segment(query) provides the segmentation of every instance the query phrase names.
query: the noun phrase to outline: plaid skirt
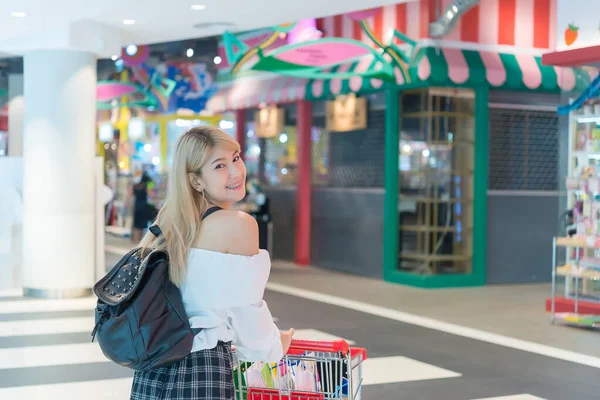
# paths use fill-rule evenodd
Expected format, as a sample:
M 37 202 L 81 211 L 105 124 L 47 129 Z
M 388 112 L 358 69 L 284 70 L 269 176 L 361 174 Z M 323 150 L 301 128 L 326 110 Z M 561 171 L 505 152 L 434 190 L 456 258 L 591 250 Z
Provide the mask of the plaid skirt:
M 234 400 L 235 395 L 233 375 L 233 356 L 230 343 L 220 342 L 215 348 L 193 352 L 178 362 L 170 365 L 143 372 L 135 371 L 130 400 Z

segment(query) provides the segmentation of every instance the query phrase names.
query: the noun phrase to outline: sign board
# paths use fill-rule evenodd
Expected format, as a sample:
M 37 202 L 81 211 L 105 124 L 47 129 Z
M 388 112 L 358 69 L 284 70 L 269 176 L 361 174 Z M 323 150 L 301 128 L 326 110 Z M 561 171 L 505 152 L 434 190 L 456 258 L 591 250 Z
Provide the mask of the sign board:
M 270 138 L 278 135 L 284 130 L 285 122 L 285 117 L 284 110 L 275 106 L 268 106 L 258 110 L 255 114 L 255 132 L 257 137 L 262 138 Z
M 366 98 L 362 97 L 357 98 L 354 94 L 345 96 L 339 96 L 333 101 L 326 102 L 326 129 L 331 132 L 343 132 L 366 129 L 367 125 L 367 103 Z

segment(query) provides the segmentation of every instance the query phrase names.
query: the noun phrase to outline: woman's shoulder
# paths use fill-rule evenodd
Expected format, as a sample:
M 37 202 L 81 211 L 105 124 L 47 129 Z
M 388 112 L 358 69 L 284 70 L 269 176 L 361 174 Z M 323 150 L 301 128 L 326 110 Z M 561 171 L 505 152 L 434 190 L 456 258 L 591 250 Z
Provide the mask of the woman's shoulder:
M 236 210 L 220 210 L 212 214 L 203 221 L 203 225 L 210 229 L 211 233 L 227 235 L 233 234 L 241 232 L 243 236 L 250 235 L 258 235 L 258 226 L 256 220 L 250 215 L 244 212 Z
M 259 253 L 258 238 L 258 226 L 256 220 L 248 214 L 241 211 L 231 210 L 221 210 L 212 214 L 203 221 L 201 232 L 195 243 L 195 247 L 232 254 L 247 256 L 255 255 Z

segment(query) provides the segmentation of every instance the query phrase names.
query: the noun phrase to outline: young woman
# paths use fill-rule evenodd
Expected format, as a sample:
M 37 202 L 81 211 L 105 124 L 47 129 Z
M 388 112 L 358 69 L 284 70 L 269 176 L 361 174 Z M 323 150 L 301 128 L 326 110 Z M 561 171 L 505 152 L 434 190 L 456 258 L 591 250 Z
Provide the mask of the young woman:
M 159 239 L 149 232 L 142 240 L 141 247 L 166 249 L 170 259 L 170 279 L 180 288 L 186 312 L 193 328 L 204 328 L 195 336 L 191 354 L 172 365 L 145 372 L 135 372 L 130 400 L 176 399 L 180 400 L 235 399 L 231 343 L 235 346 L 237 356 L 242 360 L 276 362 L 288 351 L 294 330 L 280 331 L 275 324 L 263 296 L 270 269 L 270 256 L 265 250 L 259 250 L 257 223 L 251 216 L 242 212 L 229 210 L 230 206 L 245 196 L 246 169 L 237 142 L 217 127 L 194 127 L 178 140 L 169 179 L 168 195 L 155 221 L 163 233 Z

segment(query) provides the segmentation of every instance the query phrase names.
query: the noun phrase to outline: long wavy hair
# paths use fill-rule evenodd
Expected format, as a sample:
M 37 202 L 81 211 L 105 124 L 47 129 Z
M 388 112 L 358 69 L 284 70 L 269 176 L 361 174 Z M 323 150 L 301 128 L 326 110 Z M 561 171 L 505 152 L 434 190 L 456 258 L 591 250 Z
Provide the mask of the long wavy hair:
M 210 203 L 210 198 L 203 195 L 192 187 L 188 178 L 188 174 L 193 173 L 201 177 L 201 169 L 208 160 L 213 150 L 217 147 L 222 147 L 239 151 L 240 147 L 236 140 L 218 128 L 210 126 L 202 126 L 193 128 L 181 136 L 177 142 L 172 165 L 169 173 L 167 194 L 164 204 L 159 211 L 154 223 L 160 227 L 162 235 L 158 238 L 149 232 L 142 238 L 140 246 L 144 252 L 150 249 L 161 250 L 166 250 L 169 256 L 169 276 L 171 281 L 179 287 L 185 280 L 188 254 L 199 232 L 201 224 L 201 217 L 207 209 Z

